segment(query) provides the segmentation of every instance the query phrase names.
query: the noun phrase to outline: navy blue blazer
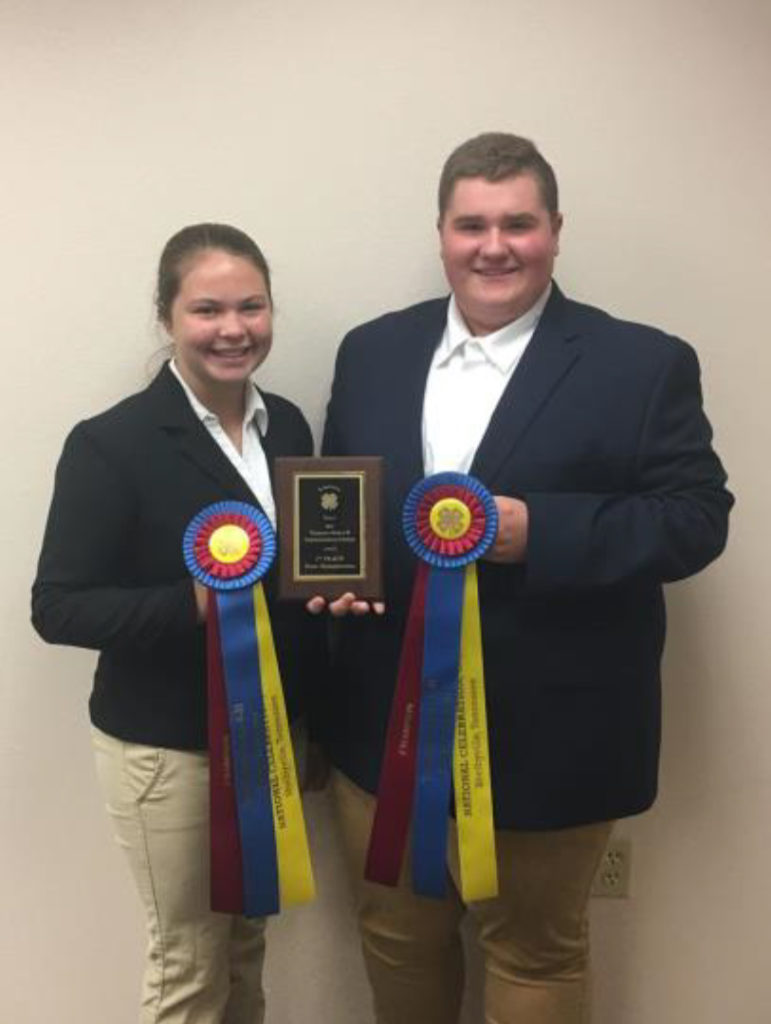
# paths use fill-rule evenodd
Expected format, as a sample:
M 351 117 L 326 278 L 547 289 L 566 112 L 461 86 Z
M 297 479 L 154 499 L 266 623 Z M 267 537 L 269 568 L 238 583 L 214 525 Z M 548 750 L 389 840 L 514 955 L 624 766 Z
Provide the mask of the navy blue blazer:
M 33 625 L 48 642 L 91 648 L 100 652 L 90 703 L 91 720 L 98 728 L 125 741 L 182 749 L 203 749 L 207 746 L 206 709 L 205 629 L 197 623 L 192 582 L 182 560 L 182 536 L 192 517 L 212 502 L 233 499 L 259 506 L 259 502 L 194 413 L 178 381 L 166 365 L 148 388 L 101 414 L 77 425 L 67 439 L 59 464 L 32 599 Z M 301 605 L 275 602 L 276 568 L 274 564 L 264 581 L 290 717 L 298 712 L 305 696 L 312 704 L 321 692 L 326 660 L 326 638 L 323 624 L 310 617 Z M 277 455 L 311 455 L 313 446 L 310 430 L 298 408 L 283 398 L 262 391 L 270 419 L 263 444 L 270 470 Z
M 524 565 L 478 564 L 496 822 L 499 828 L 553 829 L 632 814 L 647 808 L 655 799 L 660 737 L 660 662 L 666 629 L 662 584 L 697 573 L 723 550 L 732 501 L 702 408 L 697 357 L 689 345 L 652 328 L 617 320 L 601 310 L 567 300 L 555 286 L 535 333 L 490 420 L 470 471 L 494 493 L 524 499 L 530 512 L 527 559 Z M 400 513 L 407 491 L 423 474 L 421 432 L 423 394 L 431 359 L 446 324 L 446 298 L 389 314 L 351 331 L 339 348 L 322 450 L 335 455 L 382 455 L 385 460 L 385 564 L 387 615 L 345 620 L 340 625 L 333 672 L 336 712 L 329 738 L 331 756 L 339 768 L 368 791 L 376 790 L 406 611 L 414 575 L 414 561 L 401 534 Z

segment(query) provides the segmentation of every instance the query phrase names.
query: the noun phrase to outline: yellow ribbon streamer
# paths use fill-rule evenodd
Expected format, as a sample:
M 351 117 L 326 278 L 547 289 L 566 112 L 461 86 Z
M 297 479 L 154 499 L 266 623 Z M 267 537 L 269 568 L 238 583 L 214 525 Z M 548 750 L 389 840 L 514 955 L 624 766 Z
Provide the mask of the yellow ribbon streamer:
M 466 567 L 463 601 L 460 672 L 453 764 L 462 894 L 464 901 L 488 899 L 497 895 L 498 889 L 488 737 L 479 602 L 476 565 L 472 563 Z
M 269 768 L 278 869 L 281 908 L 315 899 L 315 887 L 293 751 L 278 665 L 266 601 L 262 584 L 258 583 L 253 589 L 268 750 Z

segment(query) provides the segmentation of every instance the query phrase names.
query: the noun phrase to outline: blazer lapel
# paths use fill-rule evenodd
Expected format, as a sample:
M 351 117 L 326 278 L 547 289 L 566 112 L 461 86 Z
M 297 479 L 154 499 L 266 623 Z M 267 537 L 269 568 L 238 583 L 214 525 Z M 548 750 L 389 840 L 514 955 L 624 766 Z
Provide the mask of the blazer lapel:
M 398 414 L 394 417 L 390 431 L 389 449 L 398 456 L 391 460 L 393 470 L 398 472 L 406 489 L 424 476 L 422 429 L 423 405 L 427 378 L 434 352 L 442 336 L 446 324 L 448 300 L 444 299 L 427 304 L 422 310 L 420 318 L 415 320 L 411 333 L 402 339 L 402 357 L 397 364 L 400 368 L 398 399 Z
M 213 480 L 223 491 L 223 499 L 230 498 L 253 504 L 259 504 L 255 496 L 241 476 L 224 454 L 193 411 L 182 389 L 166 364 L 150 386 L 152 405 L 159 427 L 166 435 L 182 457 L 195 464 L 198 469 Z
M 470 473 L 490 485 L 496 474 L 523 438 L 531 422 L 541 411 L 562 380 L 580 358 L 582 350 L 573 342 L 578 332 L 577 327 L 570 323 L 569 304 L 555 284 L 552 293 L 533 336 L 495 409 L 473 461 Z

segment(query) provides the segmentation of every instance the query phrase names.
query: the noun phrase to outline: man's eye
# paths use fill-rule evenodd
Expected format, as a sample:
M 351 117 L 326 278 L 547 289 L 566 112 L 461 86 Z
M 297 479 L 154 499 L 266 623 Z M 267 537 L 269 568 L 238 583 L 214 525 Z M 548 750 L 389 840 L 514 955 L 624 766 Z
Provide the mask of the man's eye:
M 464 233 L 477 233 L 481 231 L 483 227 L 481 223 L 475 222 L 465 222 L 458 225 L 458 230 Z
M 217 311 L 216 307 L 208 305 L 204 306 L 198 306 L 193 308 L 193 313 L 200 316 L 209 316 L 214 315 Z
M 260 302 L 255 302 L 253 303 L 249 303 L 243 306 L 242 308 L 244 312 L 252 313 L 256 313 L 260 312 L 265 308 L 265 304 Z

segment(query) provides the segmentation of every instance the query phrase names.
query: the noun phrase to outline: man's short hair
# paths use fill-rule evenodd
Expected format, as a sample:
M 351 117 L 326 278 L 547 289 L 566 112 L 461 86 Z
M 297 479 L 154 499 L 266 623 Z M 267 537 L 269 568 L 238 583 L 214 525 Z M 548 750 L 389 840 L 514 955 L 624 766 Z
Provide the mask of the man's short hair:
M 439 219 L 443 218 L 452 195 L 454 187 L 459 179 L 481 177 L 492 183 L 527 173 L 532 174 L 538 183 L 543 204 L 552 215 L 559 213 L 557 181 L 553 169 L 540 153 L 531 140 L 508 133 L 489 132 L 481 134 L 464 142 L 452 152 L 445 163 L 441 174 L 438 191 Z

